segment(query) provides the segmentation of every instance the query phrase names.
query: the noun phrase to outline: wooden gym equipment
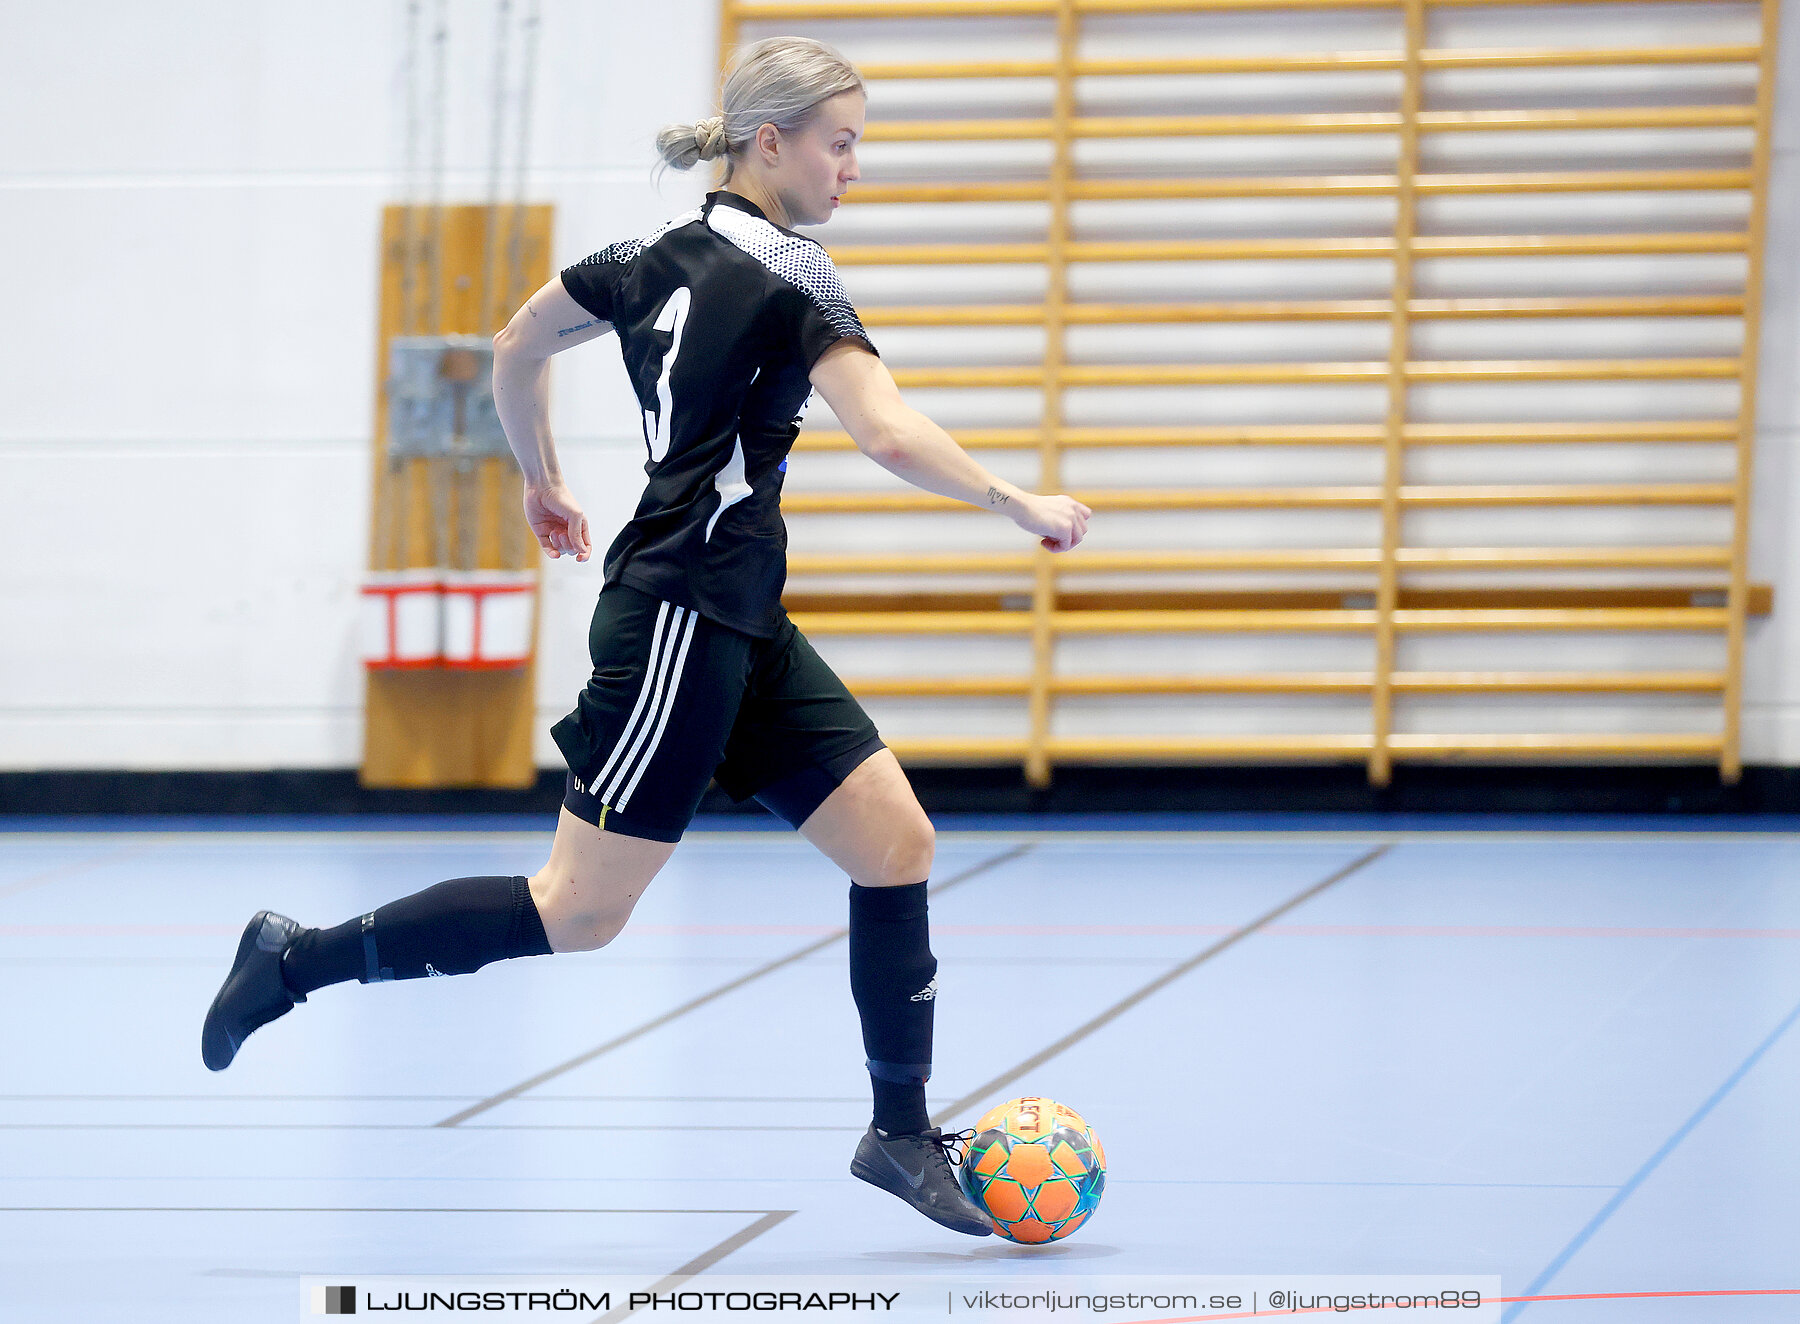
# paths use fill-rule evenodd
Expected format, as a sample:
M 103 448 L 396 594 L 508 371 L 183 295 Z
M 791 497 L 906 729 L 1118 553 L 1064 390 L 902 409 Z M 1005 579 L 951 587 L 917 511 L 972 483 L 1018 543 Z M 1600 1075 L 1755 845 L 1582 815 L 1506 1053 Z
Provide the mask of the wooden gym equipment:
M 552 207 L 497 208 L 476 204 L 416 208 L 389 206 L 384 208 L 370 570 L 386 573 L 460 564 L 477 571 L 538 572 L 541 557 L 523 522 L 521 478 L 512 460 L 488 457 L 462 464 L 452 457 L 389 459 L 389 342 L 435 322 L 440 334 L 487 334 L 548 277 Z M 420 669 L 368 671 L 362 784 L 377 787 L 526 787 L 535 783 L 535 663 L 497 670 Z M 491 229 L 496 241 L 519 251 L 509 277 L 484 290 L 491 307 L 479 308 L 484 291 L 470 273 L 482 271 Z
M 1046 203 L 1048 224 L 1035 242 L 828 244 L 854 293 L 857 267 L 1031 264 L 1044 270 L 1044 297 L 1020 302 L 861 306 L 869 327 L 1041 326 L 1043 361 L 1023 366 L 940 365 L 897 369 L 903 388 L 1039 388 L 1043 412 L 1038 425 L 955 429 L 968 449 L 1035 453 L 1038 490 L 1065 491 L 1064 456 L 1082 450 L 1358 447 L 1379 453 L 1381 481 L 1357 486 L 1106 487 L 1073 492 L 1097 512 L 1367 509 L 1378 514 L 1379 537 L 1368 545 L 1321 549 L 1228 547 L 988 552 L 913 551 L 908 537 L 879 552 L 793 555 L 788 600 L 797 624 L 812 636 L 998 634 L 1030 639 L 1030 668 L 1015 674 L 845 675 L 859 696 L 1017 696 L 1028 709 L 1023 736 L 893 739 L 903 758 L 938 761 L 1021 761 L 1031 784 L 1043 786 L 1058 761 L 1364 760 L 1371 782 L 1385 785 L 1397 758 L 1647 758 L 1715 761 L 1727 782 L 1739 776 L 1745 616 L 1769 603 L 1748 581 L 1746 558 L 1765 207 L 1775 69 L 1776 0 L 1760 0 L 1760 39 L 1754 43 L 1584 48 L 1519 45 L 1434 48 L 1427 35 L 1434 11 L 1506 10 L 1490 0 L 723 0 L 721 49 L 781 31 L 816 34 L 842 47 L 873 85 L 867 143 L 1040 141 L 1051 149 L 1043 178 L 854 185 L 845 203 L 860 207 L 982 202 Z M 1482 318 L 1741 318 L 1742 352 L 1728 356 L 1442 361 L 1412 352 L 1416 325 Z M 1741 254 L 1745 278 L 1736 292 L 1484 298 L 1422 298 L 1415 263 L 1450 257 Z M 1732 231 L 1461 235 L 1421 233 L 1418 200 L 1441 195 L 1676 193 L 1746 193 L 1748 224 Z M 1071 264 L 1341 258 L 1386 259 L 1393 275 L 1387 299 L 1092 302 L 1071 295 Z M 1498 109 L 1428 107 L 1426 76 L 1437 71 L 1630 66 L 1735 66 L 1754 70 L 1754 103 Z M 1078 102 L 1084 78 L 1374 71 L 1399 74 L 1399 104 L 1389 111 L 1321 114 L 1083 115 Z M 1074 236 L 1073 202 L 1361 196 L 1395 199 L 1393 232 L 1360 236 L 1098 241 Z M 1086 139 L 1373 134 L 1396 140 L 1394 167 L 1385 173 L 1129 179 L 1082 175 L 1074 148 Z M 1398 50 L 1103 58 L 1083 53 L 1084 22 L 1251 10 L 1283 23 L 1312 10 L 1387 10 L 1404 34 Z M 1090 364 L 1069 354 L 1067 329 L 1087 325 L 1385 321 L 1386 361 Z M 1383 422 L 1078 426 L 1067 418 L 1066 391 L 1095 386 L 1271 385 L 1369 382 L 1387 391 Z M 1372 669 L 1238 674 L 1065 673 L 1057 664 L 1057 642 L 1082 634 L 1334 632 L 1373 640 Z M 1728 416 L 1620 421 L 1440 422 L 1415 416 L 1415 389 L 1440 383 L 1709 381 L 1736 383 L 1737 407 Z M 1719 128 L 1749 130 L 1750 147 L 1729 167 L 1431 172 L 1420 155 L 1432 135 Z M 1367 731 L 1159 736 L 1058 734 L 1054 705 L 1067 695 L 1368 695 Z M 1718 702 L 1714 731 L 1464 734 L 1400 729 L 1395 709 L 1408 695 L 1707 695 Z M 1709 635 L 1722 642 L 1721 666 L 1577 670 L 1432 670 L 1401 668 L 1396 655 L 1407 638 L 1451 633 L 1668 632 Z M 1697 545 L 1442 545 L 1407 534 L 1418 511 L 1508 506 L 1538 509 L 1697 507 L 1729 512 L 1729 537 Z M 1424 483 L 1409 480 L 1409 456 L 1449 447 L 1656 446 L 1730 448 L 1730 476 L 1712 481 L 1596 482 Z M 1050 59 L 865 60 L 860 46 L 917 21 L 1031 20 L 1050 29 Z M 881 119 L 882 84 L 1009 79 L 1052 80 L 1050 114 L 1009 118 Z M 1068 578 L 1102 571 L 1153 577 L 1176 572 L 1351 572 L 1362 587 L 1353 593 L 1077 593 Z M 796 484 L 783 501 L 788 516 L 971 510 L 918 492 L 805 491 Z M 1592 582 L 1431 589 L 1431 576 L 1474 571 L 1583 572 Z M 903 575 L 915 591 L 853 594 L 808 589 L 809 579 Z M 1016 593 L 955 592 L 954 576 L 1008 577 Z M 1619 572 L 1681 571 L 1678 583 L 1617 587 Z M 797 451 L 849 450 L 844 434 L 804 432 Z M 950 56 L 981 49 L 975 30 Z M 1655 11 L 1656 0 L 1616 6 Z

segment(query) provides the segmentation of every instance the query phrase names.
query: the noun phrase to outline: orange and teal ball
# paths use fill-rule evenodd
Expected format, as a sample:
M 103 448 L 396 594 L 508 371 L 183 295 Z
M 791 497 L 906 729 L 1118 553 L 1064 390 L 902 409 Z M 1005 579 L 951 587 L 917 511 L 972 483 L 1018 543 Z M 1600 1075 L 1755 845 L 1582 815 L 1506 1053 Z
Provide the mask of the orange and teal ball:
M 1016 1098 L 987 1112 L 978 1122 L 958 1174 L 966 1194 L 994 1219 L 998 1234 L 1019 1243 L 1040 1245 L 1069 1235 L 1086 1222 L 1100 1199 L 1105 1183 L 1104 1149 L 1084 1119 L 1075 1111 L 1044 1097 Z

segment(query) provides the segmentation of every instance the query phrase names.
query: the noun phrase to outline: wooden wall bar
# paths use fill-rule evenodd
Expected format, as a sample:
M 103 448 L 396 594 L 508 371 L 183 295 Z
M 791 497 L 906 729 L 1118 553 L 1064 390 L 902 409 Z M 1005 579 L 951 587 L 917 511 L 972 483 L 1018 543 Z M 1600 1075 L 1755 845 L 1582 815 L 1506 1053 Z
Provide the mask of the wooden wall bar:
M 1218 539 L 1085 547 L 1070 556 L 958 546 L 895 524 L 891 543 L 792 554 L 790 603 L 803 630 L 830 637 L 1017 636 L 1030 642 L 1021 671 L 845 675 L 867 697 L 1021 701 L 1022 734 L 894 738 L 902 756 L 946 762 L 1016 760 L 1038 785 L 1063 761 L 1313 758 L 1362 761 L 1379 785 L 1398 759 L 1500 758 L 1713 760 L 1726 780 L 1739 775 L 1744 620 L 1769 601 L 1749 579 L 1747 527 L 1777 5 L 1712 2 L 1729 23 L 1709 39 L 1630 45 L 1607 40 L 1608 16 L 1655 17 L 1659 0 L 1612 0 L 1582 46 L 1568 23 L 1535 30 L 1542 8 L 1484 0 L 724 0 L 721 49 L 774 32 L 815 32 L 856 60 L 873 87 L 867 151 L 1038 146 L 1043 164 L 948 181 L 869 168 L 846 202 L 895 219 L 864 233 L 823 235 L 854 294 L 862 274 L 917 273 L 884 289 L 927 288 L 1006 269 L 1041 269 L 1041 296 L 858 299 L 866 324 L 922 336 L 973 327 L 1043 337 L 1038 359 L 995 362 L 889 356 L 908 392 L 1029 392 L 1041 399 L 1040 418 L 951 428 L 969 449 L 1034 456 L 1039 490 L 1071 490 L 1103 516 L 1179 518 L 1183 512 L 1367 512 L 1369 541 L 1305 546 L 1216 545 Z M 1059 727 L 1059 701 L 1079 696 L 1358 695 L 1367 701 L 1366 730 L 1198 735 L 1075 734 Z M 1716 705 L 1710 730 L 1423 731 L 1408 706 L 1425 697 L 1500 695 L 1677 695 Z M 1127 638 L 1163 634 L 1339 634 L 1359 640 L 1372 664 L 1262 671 L 1099 670 L 1060 662 L 1061 643 L 1111 633 Z M 1384 231 L 1180 236 L 1096 237 L 1081 228 L 1079 206 L 1305 199 L 1387 200 L 1393 221 Z M 1385 298 L 1298 292 L 1272 278 L 1267 295 L 1085 297 L 1076 272 L 1146 263 L 1314 263 L 1339 259 L 1387 263 Z M 1071 405 L 1077 391 L 1191 389 L 1376 388 L 1386 396 L 1380 419 L 1105 421 Z M 1139 105 L 1089 91 L 1096 79 L 1335 74 L 1388 76 L 1395 100 L 1386 108 L 1167 114 L 1166 91 L 1148 84 Z M 1569 666 L 1471 668 L 1408 663 L 1408 640 L 1464 633 L 1499 638 L 1580 633 L 1710 638 L 1719 663 Z M 1218 358 L 1171 338 L 1167 357 L 1098 358 L 1074 337 L 1114 329 L 1386 324 L 1386 358 Z M 1746 75 L 1661 104 L 1621 83 L 1604 104 L 1454 104 L 1433 80 L 1471 71 L 1696 68 L 1734 68 Z M 1129 171 L 1086 166 L 1086 146 L 1120 139 L 1186 146 L 1225 138 L 1389 143 L 1378 169 Z M 1126 54 L 1118 25 L 1240 13 L 1235 34 L 1340 10 L 1386 17 L 1399 40 L 1390 48 L 1183 52 L 1176 43 Z M 1450 416 L 1422 405 L 1423 392 L 1524 383 L 1612 390 L 1730 390 L 1729 412 L 1645 406 L 1638 417 Z M 1447 227 L 1433 208 L 1464 200 L 1582 196 L 1690 199 L 1738 198 L 1747 224 L 1642 221 L 1650 209 L 1620 205 L 1616 221 L 1541 228 Z M 1639 288 L 1450 292 L 1424 268 L 1453 259 L 1547 264 L 1563 259 L 1632 259 L 1646 274 Z M 812 487 L 792 477 L 783 507 L 798 530 L 813 518 L 933 518 L 968 507 L 882 483 Z M 1202 463 L 1299 447 L 1335 447 L 1373 457 L 1373 482 L 1194 481 Z M 1585 354 L 1442 354 L 1439 328 L 1502 329 L 1526 319 L 1586 320 L 1611 332 Z M 882 110 L 887 89 L 986 87 L 1011 78 L 1047 87 L 988 115 Z M 1711 542 L 1672 524 L 1668 536 L 1580 539 L 1585 520 L 1658 511 L 1714 512 L 1725 532 Z M 934 208 L 1034 206 L 1042 233 L 958 239 L 951 224 L 908 225 Z M 1736 353 L 1653 352 L 1633 328 L 1671 324 L 1741 329 Z M 1534 510 L 1546 537 L 1446 536 L 1424 518 Z M 1430 477 L 1456 452 L 1542 456 L 1523 480 L 1477 481 Z M 1074 456 L 1166 452 L 1172 477 L 1158 485 L 1090 480 L 1097 465 Z M 1264 596 L 1237 586 L 1212 606 L 1188 579 L 1156 596 L 1159 576 L 1267 574 Z M 1658 277 L 1658 263 L 1696 259 L 1740 262 L 1737 286 Z M 1572 134 L 1631 147 L 1588 149 L 1593 169 L 1571 168 L 1531 145 Z M 912 24 L 941 35 L 967 21 L 970 39 L 933 41 L 955 58 L 898 58 Z M 1521 134 L 1510 157 L 1469 165 L 1446 145 Z M 1596 481 L 1569 448 L 1633 456 L 1628 477 Z M 851 450 L 842 432 L 805 430 L 795 448 L 803 457 Z M 1308 607 L 1292 576 L 1330 573 L 1349 586 Z M 1689 474 L 1657 469 L 1657 451 L 1712 456 Z M 1427 587 L 1471 572 L 1507 576 L 1492 589 Z M 1668 147 L 1679 133 L 1736 134 L 1705 149 Z M 1113 610 L 1092 575 L 1127 576 Z M 1482 17 L 1482 45 L 1453 37 L 1467 15 Z
M 481 460 L 467 480 L 456 482 L 449 461 L 415 459 L 392 465 L 387 455 L 389 342 L 397 334 L 493 334 L 522 300 L 548 278 L 552 207 L 453 205 L 436 209 L 390 205 L 383 212 L 380 317 L 377 340 L 375 437 L 370 569 L 378 572 L 442 565 L 443 527 L 452 525 L 460 502 L 476 503 L 475 569 L 538 570 L 536 543 L 523 526 L 519 472 L 510 461 Z M 514 670 L 472 671 L 429 669 L 368 672 L 361 783 L 376 787 L 525 787 L 534 784 L 535 664 Z M 481 279 L 491 227 L 498 254 L 520 245 L 517 265 L 502 259 L 492 280 Z M 491 305 L 479 308 L 484 288 Z

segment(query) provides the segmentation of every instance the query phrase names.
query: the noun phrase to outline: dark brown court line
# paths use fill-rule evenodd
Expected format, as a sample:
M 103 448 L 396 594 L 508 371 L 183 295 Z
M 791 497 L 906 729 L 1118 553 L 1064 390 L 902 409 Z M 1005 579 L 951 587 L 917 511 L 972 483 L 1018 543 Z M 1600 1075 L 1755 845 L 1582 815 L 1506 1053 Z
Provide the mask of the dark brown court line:
M 997 1094 L 1028 1072 L 1050 1060 L 1177 979 L 1299 905 L 1374 862 L 1393 848 L 1392 841 L 1378 846 L 1248 924 L 1236 930 L 1129 995 L 1011 1069 L 937 1111 L 932 1117 L 933 1125 L 940 1126 L 985 1098 Z
M 768 1211 L 756 1221 L 691 1260 L 651 1287 L 649 1291 L 654 1294 L 671 1290 L 793 1215 L 795 1210 Z M 615 1324 L 635 1311 L 627 1304 L 616 1307 L 595 1319 L 591 1324 Z
M 787 955 L 736 978 L 594 1048 L 481 1101 L 434 1124 L 439 1127 L 453 1127 L 644 1036 L 760 978 L 804 958 L 847 937 L 848 928 L 840 928 Z M 969 868 L 928 890 L 928 896 L 935 896 L 959 884 L 1030 852 L 1036 843 L 1023 843 Z

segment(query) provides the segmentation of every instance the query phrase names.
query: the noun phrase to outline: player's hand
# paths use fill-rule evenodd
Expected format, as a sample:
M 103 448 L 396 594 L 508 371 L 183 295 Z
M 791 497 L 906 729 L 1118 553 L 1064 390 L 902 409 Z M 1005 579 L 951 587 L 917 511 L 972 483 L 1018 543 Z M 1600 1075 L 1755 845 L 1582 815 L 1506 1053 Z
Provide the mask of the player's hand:
M 1091 510 L 1075 499 L 1065 495 L 1046 496 L 1028 495 L 1024 501 L 1015 503 L 1012 516 L 1019 527 L 1038 536 L 1042 545 L 1052 552 L 1069 551 L 1086 536 Z
M 526 519 L 541 546 L 551 558 L 570 554 L 583 563 L 592 555 L 587 518 L 565 485 L 558 483 L 540 488 L 526 487 L 523 502 Z

